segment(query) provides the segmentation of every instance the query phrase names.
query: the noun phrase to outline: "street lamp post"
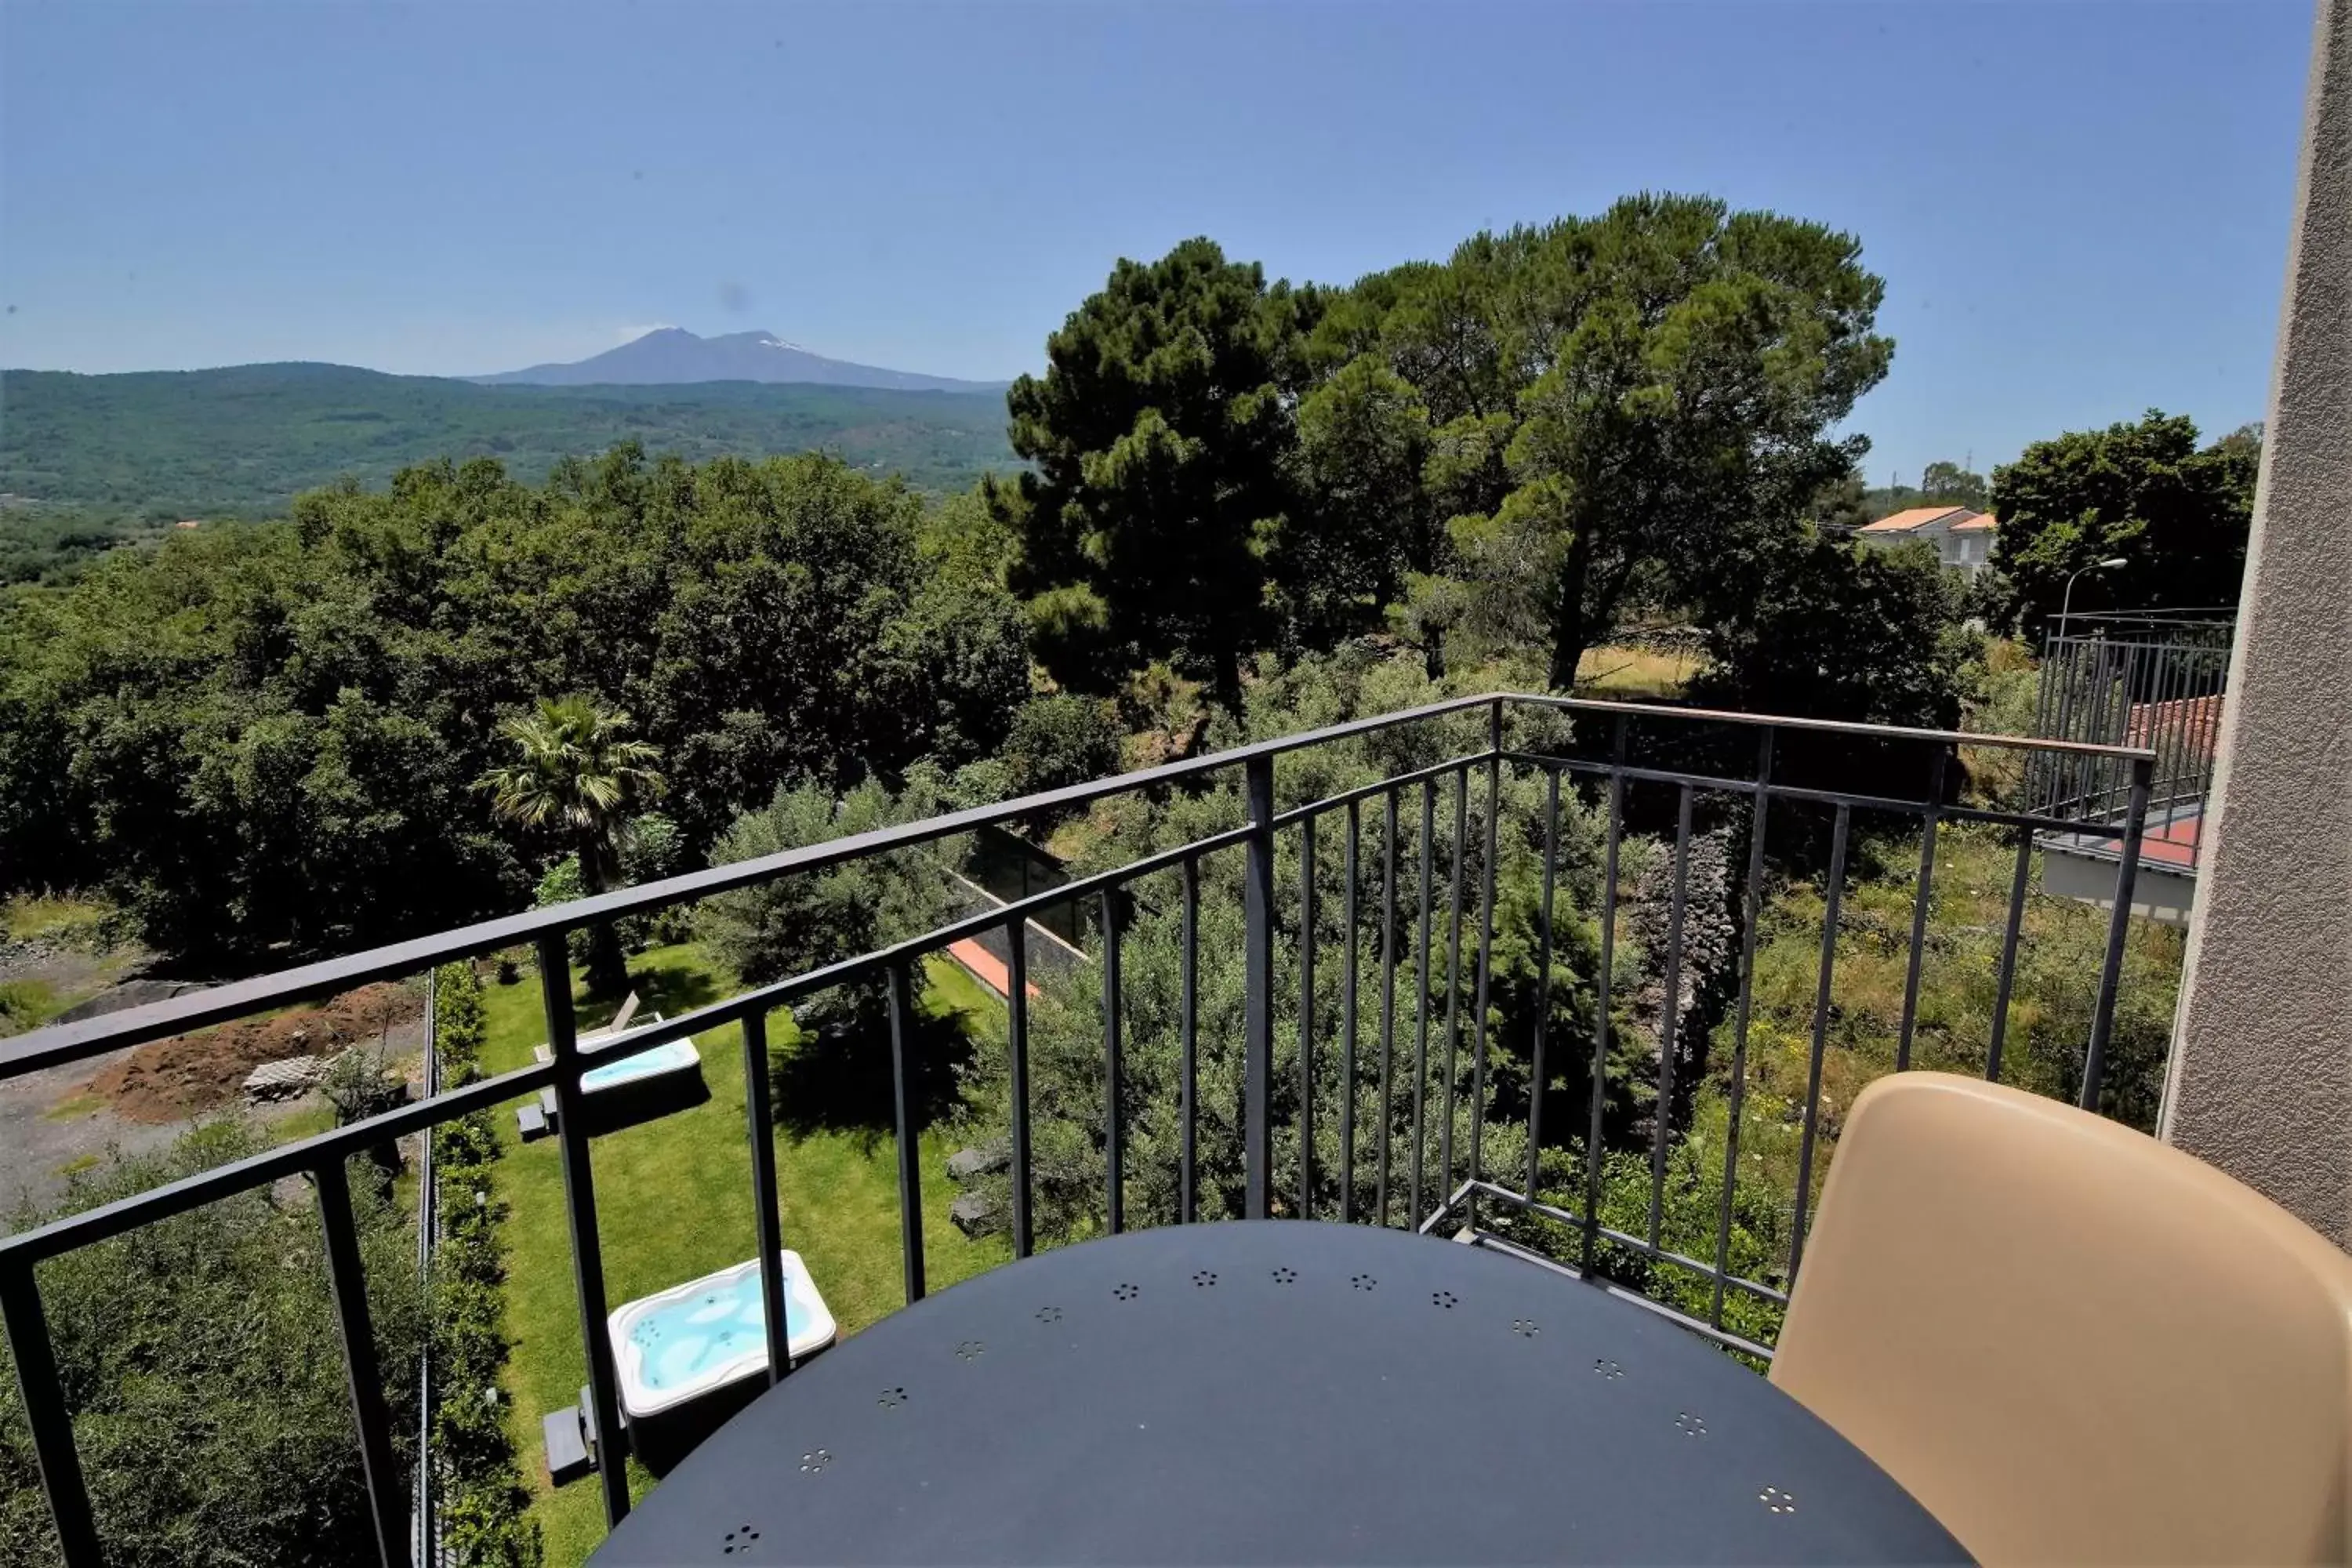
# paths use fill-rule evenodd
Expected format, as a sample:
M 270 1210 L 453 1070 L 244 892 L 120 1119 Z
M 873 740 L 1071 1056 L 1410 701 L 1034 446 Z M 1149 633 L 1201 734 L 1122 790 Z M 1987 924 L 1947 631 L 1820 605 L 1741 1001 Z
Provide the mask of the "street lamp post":
M 2087 573 L 2122 568 L 2129 563 L 2124 557 L 2112 557 L 2096 562 L 2077 569 L 2067 577 L 2062 600 L 2062 610 L 2057 638 L 2063 643 L 2066 635 L 2067 622 L 2071 610 L 2071 595 L 2076 579 Z
M 2118 569 L 2127 564 L 2126 558 L 2111 557 L 2077 568 L 2065 581 L 2056 642 L 2049 653 L 2057 654 L 2063 650 L 2071 608 L 2071 595 L 2076 579 L 2087 573 Z M 2067 789 L 2077 758 L 2056 762 L 2061 773 L 2052 791 L 2053 810 L 2061 794 Z M 2071 694 L 2076 672 L 2076 658 L 2074 653 L 2065 651 L 2061 671 L 2070 695 L 2067 707 L 2072 708 Z M 2104 673 L 2104 647 L 2101 656 L 2101 669 Z

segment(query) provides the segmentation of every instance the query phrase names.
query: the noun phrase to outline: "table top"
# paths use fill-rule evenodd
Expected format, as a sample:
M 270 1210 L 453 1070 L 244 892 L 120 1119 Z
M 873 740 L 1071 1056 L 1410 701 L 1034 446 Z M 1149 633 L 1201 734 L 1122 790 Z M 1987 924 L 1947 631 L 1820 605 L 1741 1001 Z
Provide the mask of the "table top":
M 1906 1492 L 1835 1432 L 1755 1373 L 1668 1321 L 1599 1289 L 1489 1250 L 1370 1226 L 1278 1221 L 1161 1227 L 1062 1248 L 972 1279 L 885 1320 L 791 1375 L 705 1442 L 627 1518 L 593 1559 L 600 1565 L 798 1562 L 1002 1563 L 1967 1562 L 1965 1552 Z

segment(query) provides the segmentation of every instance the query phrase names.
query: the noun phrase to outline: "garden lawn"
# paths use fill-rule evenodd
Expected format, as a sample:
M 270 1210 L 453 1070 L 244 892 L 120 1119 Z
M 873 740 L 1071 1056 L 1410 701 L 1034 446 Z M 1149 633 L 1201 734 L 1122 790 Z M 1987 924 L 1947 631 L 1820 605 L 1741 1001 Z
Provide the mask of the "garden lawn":
M 696 1036 L 711 1099 L 701 1106 L 595 1139 L 593 1163 L 608 1309 L 755 1256 L 740 1029 L 732 1026 Z M 541 1436 L 541 1415 L 575 1402 L 586 1377 L 573 1283 L 557 1139 L 520 1145 L 510 1109 L 497 1117 L 506 1152 L 497 1168 L 499 1194 L 511 1210 L 501 1233 L 508 1246 L 507 1327 L 515 1342 L 504 1383 L 513 1403 L 511 1428 L 552 1565 L 579 1563 L 604 1535 L 599 1487 L 593 1477 L 557 1490 L 548 1487 Z M 800 1254 L 845 1337 L 904 1304 L 895 1148 L 887 1124 L 832 1126 L 829 1108 L 796 1107 L 779 1101 L 776 1143 L 782 1243 Z M 920 1138 L 927 1287 L 934 1291 L 1007 1259 L 1011 1249 L 1002 1237 L 968 1241 L 947 1219 L 957 1189 L 942 1169 L 952 1146 L 936 1132 Z M 729 985 L 694 944 L 651 949 L 629 965 L 645 1011 L 674 1016 L 722 996 Z M 526 965 L 520 984 L 488 986 L 485 1068 L 494 1074 L 525 1065 L 546 1036 L 535 973 Z M 948 959 L 933 958 L 924 1009 L 938 1019 L 959 1014 L 965 1028 L 1003 1028 L 1002 1003 Z M 771 1039 L 785 1047 L 801 1039 L 787 1016 L 771 1018 Z M 607 1019 L 613 1008 L 576 997 L 583 1026 Z M 632 1494 L 643 1496 L 653 1479 L 632 1462 Z

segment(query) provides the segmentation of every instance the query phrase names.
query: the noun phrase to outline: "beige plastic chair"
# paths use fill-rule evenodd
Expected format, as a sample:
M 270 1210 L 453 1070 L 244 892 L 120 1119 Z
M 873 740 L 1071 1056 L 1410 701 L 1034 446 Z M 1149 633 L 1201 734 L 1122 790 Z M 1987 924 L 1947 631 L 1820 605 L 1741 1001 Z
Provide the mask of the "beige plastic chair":
M 2050 1100 L 1960 1077 L 1912 1071 L 1881 1079 L 1855 1100 L 1837 1150 L 1769 1377 L 1881 1464 L 1984 1563 L 2339 1563 L 2347 1552 L 2347 1457 L 2352 1455 L 2352 1259 L 2290 1215 L 2210 1166 L 2134 1131 Z

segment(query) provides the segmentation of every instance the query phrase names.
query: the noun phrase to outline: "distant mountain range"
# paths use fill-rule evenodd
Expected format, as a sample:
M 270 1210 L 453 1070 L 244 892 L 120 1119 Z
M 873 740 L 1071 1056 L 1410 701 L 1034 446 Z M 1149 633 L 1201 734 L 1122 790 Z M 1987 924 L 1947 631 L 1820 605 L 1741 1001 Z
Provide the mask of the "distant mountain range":
M 766 331 L 751 331 L 703 338 L 681 328 L 660 328 L 619 347 L 576 363 L 545 364 L 470 379 L 485 384 L 588 385 L 649 385 L 736 381 L 774 384 L 805 384 L 906 391 L 1001 393 L 1007 384 L 961 380 L 859 364 L 819 356 Z

